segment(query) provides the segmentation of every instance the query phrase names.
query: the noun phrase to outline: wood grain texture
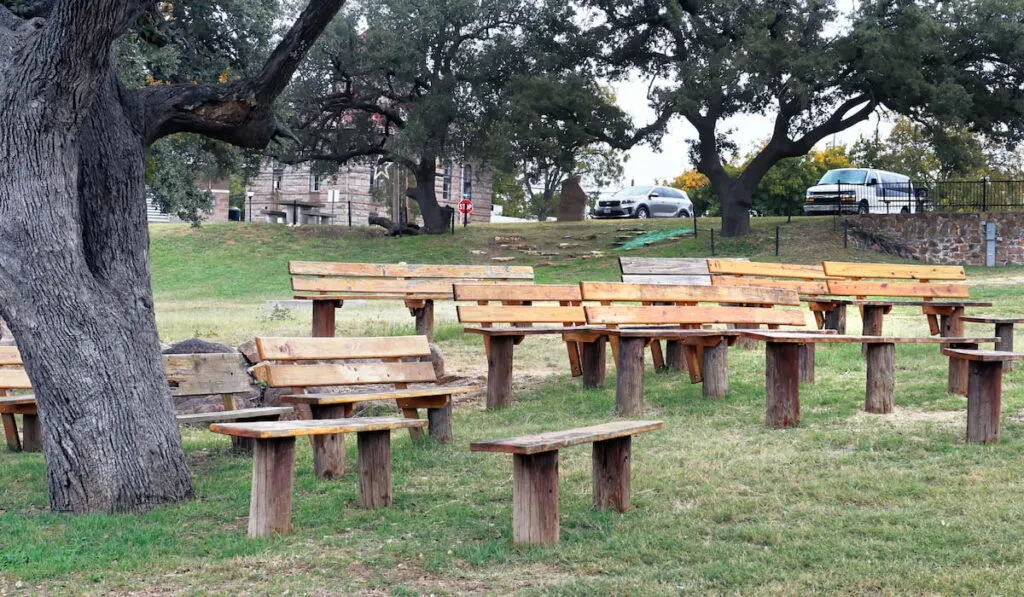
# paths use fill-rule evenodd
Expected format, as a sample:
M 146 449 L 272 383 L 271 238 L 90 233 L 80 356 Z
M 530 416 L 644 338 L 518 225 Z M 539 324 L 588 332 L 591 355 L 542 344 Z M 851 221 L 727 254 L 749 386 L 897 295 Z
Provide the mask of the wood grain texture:
M 258 407 L 202 413 L 178 415 L 176 420 L 181 424 L 209 423 L 221 421 L 233 421 L 279 418 L 283 415 L 294 413 L 293 407 Z
M 359 485 L 359 506 L 365 509 L 372 509 L 390 506 L 393 502 L 392 491 L 392 477 L 390 431 L 364 431 L 357 434 Z
M 969 290 L 966 285 L 945 283 L 890 282 L 878 281 L 857 281 L 827 280 L 828 294 L 840 296 L 857 296 L 861 297 L 876 296 L 909 297 L 952 298 L 969 298 Z
M 796 292 L 786 290 L 752 286 L 748 287 L 726 288 L 710 286 L 683 286 L 660 284 L 635 284 L 612 282 L 581 282 L 580 287 L 583 300 L 594 301 L 641 301 L 676 303 L 688 303 L 707 302 L 736 304 L 799 305 L 799 298 Z
M 317 337 L 334 338 L 336 330 L 336 309 L 342 307 L 343 301 L 335 300 L 313 300 L 312 305 L 312 336 Z
M 421 294 L 446 296 L 452 298 L 452 283 L 446 280 L 414 279 L 405 280 L 393 279 L 350 279 L 328 278 L 292 278 L 292 290 L 297 293 L 328 293 L 332 295 L 349 295 L 356 297 L 362 294 L 378 294 L 399 296 Z
M 15 346 L 0 346 L 0 366 L 23 365 L 23 361 L 19 349 Z
M 749 307 L 697 306 L 588 306 L 585 309 L 587 323 L 591 325 L 621 325 L 750 323 L 801 326 L 806 324 L 805 312 L 795 310 Z
M 43 440 L 41 424 L 38 414 L 22 414 L 22 450 L 25 452 L 42 452 L 43 448 Z
M 509 336 L 491 336 L 487 357 L 488 369 L 486 406 L 488 410 L 492 409 L 505 408 L 511 404 L 512 396 L 512 384 L 513 356 L 515 341 L 515 337 Z
M 922 265 L 912 265 L 840 262 L 824 261 L 821 266 L 826 275 L 850 278 L 871 278 L 925 280 L 966 280 L 966 275 L 962 266 Z
M 999 362 L 1024 360 L 1024 353 L 1017 353 L 997 351 L 976 350 L 945 348 L 942 351 L 944 355 L 955 358 L 969 361 L 992 362 Z M 950 339 L 955 341 L 956 339 Z
M 328 480 L 340 478 L 345 472 L 345 438 L 343 433 L 332 433 L 311 436 L 313 455 L 314 472 L 319 479 Z M 345 405 L 331 405 L 329 406 L 311 406 L 311 414 L 314 420 L 334 420 L 346 418 Z
M 1024 317 L 1012 317 L 990 316 L 974 315 L 976 316 L 964 316 L 960 319 L 965 322 L 980 323 L 988 323 L 1000 325 L 1005 324 L 1013 325 L 1014 324 L 1024 323 Z M 0 364 L 4 364 L 1 361 Z
M 867 376 L 865 402 L 865 411 L 874 414 L 889 414 L 893 412 L 894 379 L 894 362 L 895 344 L 872 344 L 866 345 L 866 366 Z
M 995 346 L 995 351 L 1006 352 L 1013 352 L 1015 340 L 1014 323 L 1010 322 L 997 322 L 995 325 L 995 336 L 1000 339 Z M 1013 361 L 1004 361 L 1003 364 L 1004 371 L 1008 371 L 1013 369 Z M 962 321 L 966 318 L 961 318 Z
M 729 381 L 727 359 L 728 344 L 724 342 L 703 347 L 703 376 L 702 392 L 704 397 L 711 399 L 721 399 L 728 395 L 729 389 Z
M 634 435 L 661 429 L 665 426 L 664 421 L 619 421 L 592 426 L 488 441 L 475 442 L 470 445 L 471 451 L 523 454 L 533 454 L 556 450 L 581 444 Z
M 632 435 L 593 442 L 592 458 L 593 502 L 595 509 L 611 509 L 617 512 L 627 512 L 630 507 L 631 461 L 631 451 Z
M 241 423 L 220 423 L 211 425 L 210 430 L 216 433 L 261 439 L 306 436 L 339 433 L 348 433 L 365 431 L 402 429 L 416 427 L 427 427 L 427 420 L 412 420 L 394 417 L 367 417 L 365 418 L 350 418 L 327 420 L 307 420 Z
M 837 334 L 758 331 L 751 330 L 741 332 L 744 334 L 762 341 L 768 341 L 778 343 L 863 343 L 930 344 L 973 343 L 989 343 L 994 342 L 995 338 L 979 338 L 961 337 L 957 338 L 935 337 L 904 337 L 882 336 L 842 335 Z
M 299 404 L 350 404 L 367 401 L 390 400 L 405 400 L 419 398 L 446 397 L 452 395 L 476 392 L 482 390 L 482 386 L 462 386 L 454 387 L 439 386 L 435 387 L 415 389 L 393 390 L 372 393 L 338 394 L 313 393 L 307 394 L 294 394 L 282 396 L 281 401 Z
M 766 343 L 766 425 L 773 429 L 795 427 L 799 425 L 800 416 L 799 393 L 799 347 L 794 344 L 772 342 Z
M 583 377 L 582 383 L 585 388 L 600 388 L 604 386 L 606 375 L 606 354 L 607 336 L 602 336 L 591 342 L 579 343 L 582 355 L 581 361 Z
M 290 531 L 291 521 L 294 455 L 295 441 L 294 437 L 259 440 L 255 442 L 248 532 L 249 537 L 263 537 L 279 534 L 286 534 Z
M 434 408 L 427 408 L 427 412 L 428 428 L 430 437 L 436 441 L 441 442 L 449 442 L 453 440 L 452 412 L 453 406 L 451 401 L 447 401 L 444 405 Z
M 439 265 L 431 264 L 381 264 L 289 261 L 289 273 L 293 275 L 369 277 L 431 278 L 480 279 L 519 279 L 528 280 L 533 278 L 533 267 L 524 266 Z
M 616 387 L 616 416 L 634 416 L 643 413 L 644 372 L 644 351 L 646 343 L 646 338 L 624 337 L 619 339 L 619 345 L 616 357 L 617 382 Z
M 459 323 L 538 323 L 581 324 L 587 320 L 582 306 L 549 306 L 543 305 L 533 306 L 517 305 L 513 306 L 497 305 L 459 305 L 457 309 Z
M 815 343 L 800 344 L 800 367 L 799 371 L 801 383 L 815 384 Z
M 649 284 L 664 284 L 682 286 L 708 286 L 712 285 L 711 276 L 705 275 L 639 275 L 623 274 L 621 277 L 622 282 L 626 283 Z
M 248 363 L 242 353 L 232 353 L 218 354 L 184 354 L 163 356 L 165 372 L 173 396 L 188 396 L 247 392 L 251 390 L 251 379 L 246 373 Z
M 808 280 L 822 280 L 827 277 L 821 264 L 813 265 L 783 264 L 714 259 L 707 259 L 707 266 L 710 274 L 725 274 L 737 276 L 775 277 L 788 278 L 794 278 Z
M 254 376 L 271 387 L 304 387 L 399 383 L 417 383 L 436 382 L 436 377 L 432 364 L 428 362 L 401 362 L 397 363 L 311 364 L 280 364 L 264 363 L 252 369 Z
M 999 441 L 1000 427 L 1002 380 L 1003 371 L 1001 362 L 997 361 L 971 360 L 969 364 L 967 402 L 967 443 L 995 443 Z
M 424 336 L 369 337 L 342 337 L 334 338 L 312 337 L 255 337 L 255 343 L 260 360 L 287 361 L 316 360 L 334 360 L 384 358 L 430 355 L 429 343 Z
M 0 389 L 32 389 L 31 383 L 26 372 L 20 368 L 0 368 Z
M 16 420 L 14 414 L 6 413 L 2 413 L 0 416 L 4 430 L 5 438 L 7 446 L 10 451 L 18 452 L 22 450 L 22 446 Z
M 824 281 L 814 281 L 743 277 L 723 276 L 712 276 L 712 285 L 718 287 L 749 287 L 753 286 L 766 288 L 779 289 L 795 292 L 801 295 L 818 296 L 828 294 L 828 287 Z
M 454 284 L 454 296 L 456 301 L 495 301 L 504 302 L 513 300 L 518 301 L 582 301 L 579 284 L 492 284 L 488 285 L 474 284 Z
M 706 258 L 653 258 L 619 257 L 620 274 L 625 275 L 705 275 L 709 274 Z

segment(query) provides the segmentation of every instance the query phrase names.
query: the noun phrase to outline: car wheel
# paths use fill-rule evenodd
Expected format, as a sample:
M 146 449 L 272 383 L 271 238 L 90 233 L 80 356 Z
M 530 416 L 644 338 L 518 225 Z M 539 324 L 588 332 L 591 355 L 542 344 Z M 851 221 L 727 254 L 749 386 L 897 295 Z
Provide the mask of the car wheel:
M 862 215 L 869 214 L 869 207 L 867 202 L 863 201 L 859 204 L 858 208 L 858 212 L 857 213 Z
M 909 214 L 910 212 L 909 208 L 907 207 L 903 207 L 900 213 L 903 214 Z
M 683 218 L 690 218 L 691 216 L 690 212 L 684 209 L 682 209 L 677 215 L 676 217 Z
M 647 207 L 641 206 L 635 211 L 635 217 L 638 219 L 646 219 L 650 217 L 650 214 Z

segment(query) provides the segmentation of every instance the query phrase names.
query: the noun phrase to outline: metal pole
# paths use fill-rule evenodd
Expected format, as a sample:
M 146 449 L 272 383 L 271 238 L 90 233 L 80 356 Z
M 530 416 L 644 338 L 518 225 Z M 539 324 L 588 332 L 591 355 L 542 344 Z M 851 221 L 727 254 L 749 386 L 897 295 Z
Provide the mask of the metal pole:
M 983 178 L 982 181 L 982 212 L 987 212 L 987 185 L 988 181 L 987 178 Z
M 775 255 L 779 257 L 779 238 L 780 226 L 778 225 L 776 226 L 775 243 Z
M 455 214 L 454 209 L 451 213 L 450 222 L 450 226 L 451 234 L 454 235 L 455 223 Z
M 791 223 L 792 216 L 791 213 L 791 206 L 787 206 L 787 224 Z
M 710 228 L 710 236 L 711 256 L 715 256 L 714 228 Z
M 848 246 L 848 226 L 849 228 L 848 222 L 844 222 L 844 230 L 843 245 L 844 249 L 849 247 Z
M 348 199 L 347 206 L 347 211 L 348 227 L 352 227 L 352 201 Z
M 698 235 L 698 227 L 697 216 L 694 209 L 693 218 L 693 233 L 695 239 Z

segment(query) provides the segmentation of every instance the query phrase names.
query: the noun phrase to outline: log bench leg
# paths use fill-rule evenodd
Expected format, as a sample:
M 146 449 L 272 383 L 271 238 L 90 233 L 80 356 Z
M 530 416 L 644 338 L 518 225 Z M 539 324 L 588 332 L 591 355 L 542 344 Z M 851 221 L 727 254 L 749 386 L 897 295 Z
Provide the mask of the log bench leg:
M 640 337 L 620 337 L 619 342 L 617 369 L 616 414 L 620 416 L 633 416 L 641 413 L 643 409 L 644 373 L 644 349 L 647 339 Z
M 357 433 L 359 481 L 359 504 L 362 508 L 371 509 L 390 506 L 392 502 L 392 483 L 390 430 L 368 431 Z
M 486 409 L 504 408 L 510 405 L 512 397 L 512 382 L 513 350 L 515 342 L 515 336 L 492 336 L 489 343 L 487 388 Z
M 679 340 L 667 340 L 665 352 L 666 363 L 666 367 L 669 371 L 686 372 L 686 362 L 683 347 L 683 342 Z
M 825 312 L 824 321 L 824 329 L 833 330 L 842 335 L 846 333 L 846 317 L 847 305 L 841 304 L 839 305 L 834 305 L 834 308 Z
M 800 417 L 799 396 L 799 344 L 766 342 L 766 426 L 774 429 L 798 426 Z
M 583 381 L 584 388 L 600 388 L 604 386 L 606 374 L 606 354 L 607 336 L 601 336 L 592 342 L 580 343 L 582 355 Z
M 556 544 L 559 540 L 558 466 L 558 451 L 554 450 L 530 455 L 513 454 L 514 477 L 513 484 L 513 537 L 515 543 L 540 544 Z
M 345 443 L 344 434 L 310 435 L 313 449 L 314 470 L 318 478 L 325 480 L 340 478 L 345 473 Z M 345 405 L 311 405 L 313 419 L 331 419 L 342 418 L 346 416 Z
M 423 306 L 410 309 L 415 318 L 415 324 L 416 334 L 426 336 L 429 342 L 433 342 L 434 338 L 434 301 L 429 299 L 424 302 Z
M 949 362 L 949 392 L 966 396 L 968 387 L 968 365 L 966 360 L 951 358 Z M 940 315 L 940 335 L 944 337 L 962 337 L 964 333 L 964 325 L 962 318 L 964 311 L 963 307 L 953 308 L 949 315 Z M 955 348 L 977 348 L 977 346 L 959 345 Z
M 995 347 L 996 351 L 1010 352 L 1014 351 L 1014 323 L 1000 323 L 995 325 L 995 334 L 1000 340 Z M 1004 371 L 1009 371 L 1013 369 L 1013 361 L 1008 360 L 1003 362 L 1003 367 Z
M 427 409 L 428 429 L 430 437 L 439 442 L 449 442 L 453 440 L 453 432 L 451 416 L 453 405 L 450 397 L 443 407 Z
M 255 440 L 250 510 L 248 529 L 248 537 L 262 537 L 278 534 L 287 534 L 290 530 L 290 521 L 292 504 L 293 471 L 295 440 L 294 436 L 286 438 L 260 439 Z
M 313 300 L 312 325 L 312 337 L 335 337 L 335 331 L 336 309 L 341 306 L 342 302 L 334 300 L 326 301 L 321 301 Z
M 22 450 L 21 440 L 19 435 L 15 415 L 4 413 L 2 419 L 6 441 L 9 450 L 17 452 Z
M 891 343 L 874 343 L 867 345 L 867 357 L 866 364 L 867 374 L 865 408 L 866 412 L 876 414 L 890 414 L 893 410 L 894 376 L 894 359 L 895 345 Z
M 969 376 L 968 373 L 968 361 L 950 357 L 948 367 L 948 376 L 947 391 L 952 394 L 958 394 L 964 396 L 968 395 Z M 947 346 L 956 349 L 977 349 L 980 345 L 972 343 L 953 343 Z
M 815 384 L 815 344 L 810 342 L 805 344 L 800 345 L 800 366 L 799 373 L 801 383 Z
M 705 398 L 718 399 L 725 397 L 728 393 L 729 387 L 727 357 L 728 343 L 722 339 L 718 344 L 703 346 L 703 378 L 702 391 Z
M 41 452 L 43 448 L 42 445 L 42 432 L 38 414 L 24 414 L 22 421 L 22 447 L 25 452 Z
M 967 416 L 967 443 L 994 443 L 999 442 L 1001 405 L 1001 391 L 1003 367 L 1001 362 L 969 361 L 969 372 Z
M 885 307 L 879 306 L 865 305 L 862 309 L 863 324 L 862 327 L 862 334 L 866 336 L 879 336 L 883 335 L 883 319 L 885 312 Z M 862 345 L 862 354 L 867 355 L 867 344 Z
M 618 512 L 627 512 L 630 506 L 630 486 L 631 436 L 593 442 L 592 468 L 594 508 L 599 509 L 612 509 Z

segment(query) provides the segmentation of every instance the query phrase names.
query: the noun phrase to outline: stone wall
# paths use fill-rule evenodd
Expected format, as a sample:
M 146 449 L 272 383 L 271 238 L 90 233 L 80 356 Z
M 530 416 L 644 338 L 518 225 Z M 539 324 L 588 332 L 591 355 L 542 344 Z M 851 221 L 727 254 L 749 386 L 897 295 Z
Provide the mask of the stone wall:
M 865 215 L 847 218 L 850 244 L 853 248 L 867 249 L 936 264 L 963 265 L 985 265 L 985 249 L 983 221 L 996 224 L 996 265 L 1024 265 L 1024 213 L 966 213 L 944 214 L 924 213 L 918 214 Z

